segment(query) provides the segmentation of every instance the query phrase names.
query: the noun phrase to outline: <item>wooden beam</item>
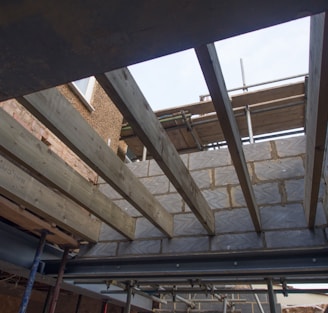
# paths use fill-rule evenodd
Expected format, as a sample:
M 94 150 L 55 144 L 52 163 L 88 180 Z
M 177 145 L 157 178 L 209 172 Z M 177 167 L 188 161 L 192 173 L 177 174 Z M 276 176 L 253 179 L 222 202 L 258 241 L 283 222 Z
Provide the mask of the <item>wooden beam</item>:
M 13 118 L 3 110 L 0 109 L 0 124 L 1 142 L 0 151 L 4 154 L 8 155 L 35 173 L 50 185 L 58 190 L 96 216 L 105 223 L 109 225 L 126 237 L 130 239 L 134 239 L 135 227 L 135 219 L 124 212 L 107 197 L 79 174 L 28 131 Z
M 204 227 L 211 235 L 215 235 L 215 221 L 213 213 L 201 192 L 191 176 L 171 141 L 168 138 L 167 134 L 155 115 L 131 74 L 127 68 L 125 68 L 102 74 L 96 75 L 97 80 L 121 112 L 124 117 L 129 123 L 158 164 Z
M 248 208 L 256 231 L 260 231 L 261 229 L 259 213 L 250 179 L 239 133 L 237 125 L 229 98 L 227 91 L 214 44 L 210 44 L 201 46 L 195 49 L 206 82 L 223 132 L 228 145 L 231 156 Z
M 305 189 L 305 195 L 304 206 L 309 228 L 313 228 L 315 224 L 316 211 L 321 178 L 325 147 L 327 129 L 328 111 L 328 57 L 328 19 L 327 12 L 311 17 L 310 38 L 310 56 L 309 69 L 308 92 L 308 100 L 306 114 L 306 150 Z
M 124 197 L 152 223 L 169 237 L 173 236 L 173 216 L 165 210 L 158 201 L 108 146 L 105 142 L 74 108 L 60 92 L 56 89 L 49 89 L 17 99 L 24 106 L 69 147 L 87 164 L 95 171 L 118 192 Z
M 32 177 L 17 166 L 0 155 L 0 193 L 6 197 L 24 206 L 34 213 L 68 231 L 79 236 L 85 240 L 92 242 L 97 242 L 99 236 L 100 226 L 99 222 L 90 218 L 89 214 L 70 200 L 53 191 Z
M 60 230 L 55 226 L 43 220 L 32 214 L 23 208 L 20 207 L 16 204 L 1 196 L 0 197 L 0 216 L 18 225 L 22 228 L 31 232 L 37 235 L 40 235 L 40 230 L 46 230 L 49 232 L 46 239 L 50 242 L 56 244 L 60 246 L 66 246 L 74 248 L 78 248 L 79 244 L 77 240 Z

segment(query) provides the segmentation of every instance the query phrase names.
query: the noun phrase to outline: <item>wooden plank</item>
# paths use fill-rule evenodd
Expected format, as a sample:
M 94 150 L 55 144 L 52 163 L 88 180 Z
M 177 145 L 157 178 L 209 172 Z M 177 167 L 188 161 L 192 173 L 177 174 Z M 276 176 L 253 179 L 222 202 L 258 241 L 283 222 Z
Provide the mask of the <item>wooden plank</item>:
M 118 192 L 124 197 L 152 223 L 164 233 L 170 237 L 173 237 L 173 218 L 171 214 L 166 211 L 149 191 L 127 167 L 88 123 L 83 118 L 57 89 L 49 89 L 17 99 L 23 105 L 82 159 L 87 164 L 96 172 Z
M 259 135 L 284 130 L 289 130 L 295 128 L 304 127 L 304 105 L 299 105 L 297 106 L 287 107 L 271 111 L 252 113 L 253 135 Z M 194 122 L 207 122 L 203 124 L 198 124 L 194 126 L 202 140 L 204 144 L 224 140 L 224 135 L 217 119 L 202 117 L 201 118 L 195 119 Z M 241 137 L 248 137 L 248 129 L 245 115 L 237 114 L 239 115 L 235 115 L 239 131 Z
M 289 84 L 277 87 L 273 87 L 264 89 L 235 95 L 231 97 L 231 102 L 233 108 L 245 107 L 246 105 L 259 104 L 257 103 L 267 102 L 269 103 L 274 101 L 293 96 L 304 95 L 305 91 L 304 82 L 299 82 L 297 83 Z M 212 101 L 202 101 L 195 103 L 191 104 L 167 109 L 160 110 L 155 112 L 156 116 L 160 117 L 163 116 L 170 115 L 177 112 L 184 111 L 192 114 L 193 115 L 201 115 L 210 113 L 215 111 Z
M 135 132 L 166 175 L 172 183 L 198 219 L 211 236 L 215 234 L 215 221 L 213 212 L 200 191 L 180 157 L 173 144 L 168 138 L 164 129 L 153 112 L 129 71 L 127 68 L 126 68 L 102 74 L 96 75 L 96 78 L 102 87 L 113 101 L 134 130 Z
M 24 206 L 34 213 L 68 231 L 90 242 L 97 242 L 100 229 L 100 223 L 92 218 L 77 205 L 72 201 L 53 191 L 38 181 L 2 156 L 0 156 L 0 193 L 6 197 Z
M 214 105 L 224 134 L 239 181 L 255 228 L 258 233 L 261 229 L 259 213 L 250 179 L 239 133 L 234 115 L 228 95 L 214 44 L 210 44 L 201 46 L 195 49 L 198 59 Z
M 41 230 L 46 230 L 49 232 L 46 239 L 50 242 L 56 244 L 60 246 L 68 246 L 74 248 L 78 248 L 79 244 L 73 237 L 59 230 L 56 226 L 49 223 L 43 220 L 32 214 L 26 210 L 20 207 L 16 204 L 1 196 L 0 197 L 0 216 L 18 225 L 22 228 L 31 232 L 39 236 Z
M 278 100 L 271 102 L 266 102 L 259 104 L 251 105 L 253 132 L 254 135 L 258 135 L 277 131 L 293 129 L 294 128 L 304 127 L 304 120 L 305 102 L 304 95 L 300 95 L 293 97 L 289 97 L 288 99 Z M 192 123 L 193 130 L 197 131 L 200 140 L 204 145 L 210 143 L 224 140 L 224 136 L 218 122 L 217 115 L 206 115 L 192 119 Z M 178 151 L 186 151 L 189 149 L 195 149 L 192 151 L 198 151 L 195 145 L 190 142 L 190 146 L 182 144 L 183 139 L 180 133 L 180 129 L 181 125 L 169 126 L 164 123 L 164 127 L 168 135 Z M 248 137 L 248 130 L 244 112 L 243 110 L 236 109 L 234 112 L 241 137 Z M 138 156 L 142 156 L 142 149 L 143 145 L 137 137 L 127 137 L 126 141 L 132 151 Z M 265 112 L 266 111 L 258 111 L 264 109 L 273 109 L 273 107 L 277 107 L 274 110 Z M 296 102 L 299 104 L 288 107 L 288 105 Z M 287 104 L 287 108 L 283 106 Z M 243 113 L 243 117 L 239 115 Z
M 321 178 L 325 147 L 328 116 L 328 62 L 328 19 L 327 12 L 311 17 L 310 38 L 310 57 L 309 70 L 308 93 L 308 100 L 306 116 L 306 148 L 307 153 L 306 158 L 305 181 L 305 195 L 304 206 L 309 228 L 314 228 L 315 222 L 316 212 Z
M 242 107 L 248 105 L 277 100 L 299 95 L 304 95 L 305 91 L 304 81 L 302 82 L 294 83 L 272 88 L 268 88 L 261 90 L 243 93 L 238 95 L 232 96 L 231 101 L 233 108 Z
M 36 138 L 7 113 L 0 109 L 0 131 L 1 135 L 0 140 L 0 151 L 8 155 L 16 161 L 21 163 L 42 178 L 47 184 L 59 190 L 71 199 L 99 218 L 101 220 L 115 229 L 129 239 L 134 239 L 135 225 L 135 219 L 124 212 L 107 197 L 79 174 L 46 146 Z

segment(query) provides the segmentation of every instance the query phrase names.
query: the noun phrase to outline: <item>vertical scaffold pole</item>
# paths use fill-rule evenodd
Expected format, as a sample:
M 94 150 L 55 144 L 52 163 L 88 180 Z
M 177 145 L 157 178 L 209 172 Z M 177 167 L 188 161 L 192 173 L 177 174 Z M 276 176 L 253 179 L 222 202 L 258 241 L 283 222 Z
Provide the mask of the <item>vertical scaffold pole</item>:
M 276 305 L 275 296 L 273 288 L 272 280 L 269 279 L 267 282 L 268 290 L 269 303 L 270 307 L 270 312 L 272 313 L 276 313 Z
M 29 302 L 34 283 L 36 275 L 37 270 L 40 262 L 41 257 L 45 244 L 48 231 L 44 230 L 42 230 L 40 239 L 39 244 L 36 251 L 33 262 L 29 277 L 21 303 L 19 311 L 19 313 L 25 313 Z
M 130 313 L 131 309 L 131 304 L 132 290 L 131 286 L 128 286 L 127 292 L 126 305 L 125 303 L 124 313 Z
M 64 272 L 67 259 L 69 251 L 69 249 L 70 248 L 66 247 L 63 253 L 63 254 L 60 266 L 58 273 L 58 275 L 54 289 L 53 295 L 52 298 L 50 305 L 49 313 L 54 313 L 56 308 L 56 305 L 58 300 L 59 294 Z

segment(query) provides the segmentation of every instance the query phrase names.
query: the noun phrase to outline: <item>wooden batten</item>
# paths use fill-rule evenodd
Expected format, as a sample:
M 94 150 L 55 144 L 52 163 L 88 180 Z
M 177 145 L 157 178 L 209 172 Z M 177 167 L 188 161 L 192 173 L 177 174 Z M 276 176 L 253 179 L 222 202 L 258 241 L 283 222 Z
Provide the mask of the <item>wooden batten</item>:
M 307 150 L 305 172 L 305 197 L 304 204 L 305 212 L 309 227 L 313 228 L 315 224 L 317 206 L 324 156 L 326 141 L 328 114 L 328 60 L 328 19 L 327 12 L 311 17 L 310 38 L 310 55 L 309 70 L 308 93 L 308 100 L 306 114 L 306 148 Z
M 173 237 L 173 218 L 171 214 L 166 211 L 158 201 L 119 158 L 108 146 L 104 141 L 97 133 L 72 106 L 62 94 L 57 89 L 53 88 L 16 99 L 24 106 L 69 147 L 87 164 L 118 192 L 124 197 L 152 223 L 169 237 Z
M 114 102 L 122 114 L 132 127 L 135 132 L 166 175 L 175 187 L 200 222 L 211 236 L 215 234 L 215 226 L 214 215 L 205 199 L 179 155 L 153 111 L 127 68 L 126 68 L 98 75 L 97 74 L 96 78 L 108 95 Z
M 99 237 L 100 227 L 100 223 L 96 220 L 91 218 L 88 213 L 69 199 L 66 198 L 42 184 L 20 168 L 2 156 L 0 156 L 0 193 L 6 197 L 27 208 L 32 212 L 50 222 L 55 224 L 73 234 L 81 238 L 90 242 L 97 242 Z
M 44 230 L 48 231 L 47 238 L 46 236 L 47 241 L 56 244 L 60 246 L 65 246 L 75 248 L 79 247 L 79 242 L 71 236 L 60 230 L 53 224 L 47 222 L 32 214 L 23 208 L 20 207 L 16 204 L 1 196 L 0 197 L 0 216 L 18 225 L 22 228 L 34 234 L 39 236 L 41 231 Z
M 123 211 L 112 201 L 68 165 L 45 145 L 30 133 L 13 118 L 3 110 L 0 110 L 1 152 L 8 155 L 16 161 L 28 168 L 53 187 L 59 190 L 72 200 L 76 202 L 105 223 L 109 225 L 129 239 L 133 240 L 135 232 L 135 219 Z
M 259 213 L 253 189 L 248 171 L 246 162 L 242 146 L 241 139 L 230 101 L 228 95 L 214 44 L 208 44 L 195 49 L 197 56 L 215 108 L 217 113 L 218 118 L 230 152 L 231 156 L 248 208 L 256 231 L 260 231 L 261 229 Z

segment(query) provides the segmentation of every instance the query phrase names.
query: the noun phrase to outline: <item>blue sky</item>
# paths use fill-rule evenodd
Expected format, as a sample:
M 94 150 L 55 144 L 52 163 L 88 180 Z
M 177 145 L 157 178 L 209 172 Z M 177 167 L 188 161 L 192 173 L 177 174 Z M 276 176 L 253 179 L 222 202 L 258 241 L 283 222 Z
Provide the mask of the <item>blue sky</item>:
M 231 89 L 242 85 L 242 79 L 239 59 L 243 59 L 246 80 L 246 84 L 253 84 L 300 74 L 308 73 L 309 17 L 297 20 L 221 41 L 215 43 L 227 88 Z M 130 70 L 154 111 L 165 108 L 179 106 L 199 101 L 199 96 L 208 93 L 194 50 L 187 50 L 182 52 L 130 66 Z

